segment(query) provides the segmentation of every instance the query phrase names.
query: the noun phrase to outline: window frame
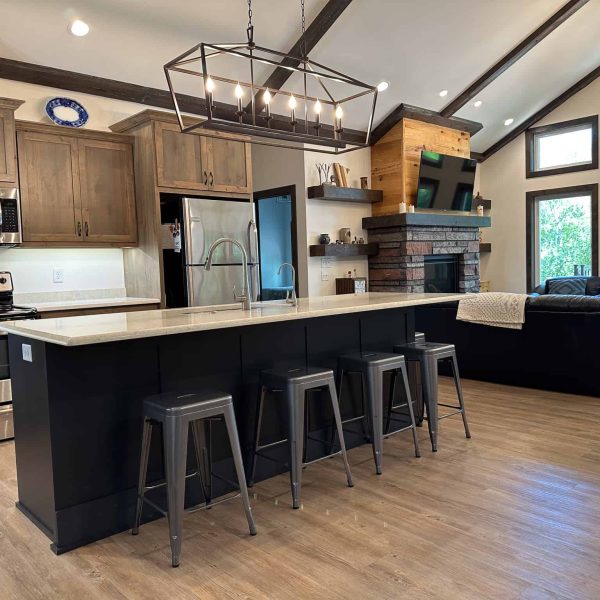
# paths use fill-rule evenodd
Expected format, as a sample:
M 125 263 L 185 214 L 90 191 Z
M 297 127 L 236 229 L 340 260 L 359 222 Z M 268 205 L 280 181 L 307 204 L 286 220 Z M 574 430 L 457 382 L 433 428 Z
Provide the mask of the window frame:
M 543 177 L 559 174 L 598 169 L 598 115 L 591 116 L 560 122 L 538 127 L 530 128 L 526 131 L 526 178 Z M 591 126 L 592 136 L 592 158 L 590 163 L 556 167 L 542 170 L 535 170 L 536 154 L 536 142 L 538 137 L 551 133 L 558 133 L 562 130 L 568 130 L 585 125 Z
M 537 209 L 539 202 L 545 199 L 554 199 L 563 197 L 590 196 L 591 200 L 592 256 L 592 276 L 598 276 L 599 243 L 598 232 L 599 225 L 598 218 L 598 183 L 591 183 L 582 185 L 538 190 L 526 192 L 526 261 L 527 289 L 531 292 L 538 286 L 537 279 Z

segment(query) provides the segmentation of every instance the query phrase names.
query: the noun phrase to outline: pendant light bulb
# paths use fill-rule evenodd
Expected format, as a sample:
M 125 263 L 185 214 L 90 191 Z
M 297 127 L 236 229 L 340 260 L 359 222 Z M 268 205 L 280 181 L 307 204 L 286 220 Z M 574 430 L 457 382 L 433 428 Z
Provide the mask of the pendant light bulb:
M 263 96 L 263 100 L 266 105 L 269 105 L 271 100 L 271 94 L 268 89 L 264 92 Z
M 319 115 L 322 107 L 320 101 L 317 99 L 314 105 L 314 110 L 317 115 Z
M 212 93 L 214 91 L 215 87 L 214 81 L 209 77 L 208 76 L 206 83 L 206 90 L 208 93 Z
M 238 83 L 235 88 L 235 95 L 237 99 L 241 99 L 243 96 L 243 90 L 239 83 Z
M 296 98 L 292 95 L 292 97 L 291 95 L 288 103 L 290 108 L 292 110 L 296 108 L 297 104 Z
M 335 111 L 335 115 L 337 119 L 341 119 L 343 116 L 343 110 L 341 106 L 342 105 L 338 105 Z

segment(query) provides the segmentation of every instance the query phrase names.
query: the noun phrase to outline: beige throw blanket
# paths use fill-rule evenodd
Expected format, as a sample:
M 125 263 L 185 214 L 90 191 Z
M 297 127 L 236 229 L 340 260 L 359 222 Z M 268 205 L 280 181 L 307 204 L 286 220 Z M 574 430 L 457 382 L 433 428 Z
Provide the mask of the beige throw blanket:
M 527 295 L 521 294 L 498 292 L 479 293 L 471 297 L 460 300 L 456 318 L 463 321 L 497 327 L 513 329 L 522 329 L 525 318 L 525 306 Z

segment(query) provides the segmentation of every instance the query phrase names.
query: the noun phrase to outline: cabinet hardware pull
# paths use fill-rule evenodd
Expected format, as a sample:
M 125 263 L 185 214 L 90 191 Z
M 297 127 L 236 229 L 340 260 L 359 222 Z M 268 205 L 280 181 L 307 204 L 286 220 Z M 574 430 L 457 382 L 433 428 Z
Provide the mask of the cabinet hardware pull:
M 207 185 L 208 183 L 208 176 L 206 171 L 203 172 L 204 176 L 204 184 Z
M 82 228 L 81 221 L 78 221 L 77 224 L 77 232 L 76 230 L 77 236 L 81 237 L 82 233 Z
M 213 174 L 214 173 L 210 172 L 210 185 L 212 188 L 214 181 L 214 179 Z
M 85 236 L 88 237 L 89 235 L 89 225 L 87 221 L 85 223 Z

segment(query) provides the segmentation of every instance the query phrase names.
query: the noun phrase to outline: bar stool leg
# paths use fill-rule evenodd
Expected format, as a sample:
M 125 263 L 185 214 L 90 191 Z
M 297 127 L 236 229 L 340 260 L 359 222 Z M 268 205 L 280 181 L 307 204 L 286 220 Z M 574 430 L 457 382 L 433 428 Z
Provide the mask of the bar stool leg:
M 257 532 L 250 505 L 240 446 L 233 406 L 231 404 L 225 408 L 224 415 L 225 422 L 228 433 L 238 480 L 243 505 L 251 535 L 256 535 Z
M 396 370 L 391 371 L 389 402 L 387 410 L 385 431 L 387 435 L 389 432 L 389 428 L 390 428 L 394 402 L 395 398 L 395 394 L 397 374 Z
M 349 487 L 353 487 L 353 482 L 350 467 L 348 462 L 341 418 L 338 398 L 335 386 L 333 380 L 328 385 L 336 427 L 340 443 L 340 447 L 346 472 L 347 480 L 347 484 Z
M 424 400 L 427 410 L 427 416 L 429 432 L 432 446 L 432 451 L 437 453 L 437 440 L 438 408 L 437 404 L 438 394 L 438 366 L 437 359 L 433 357 L 425 357 L 420 361 L 421 373 L 421 377 Z
M 415 417 L 411 392 L 409 383 L 408 379 L 407 368 L 406 364 L 403 364 L 400 369 L 402 375 L 403 381 L 407 402 L 412 428 L 413 439 L 414 443 L 415 455 L 417 458 L 420 457 L 420 450 L 417 437 Z
M 466 438 L 471 438 L 471 436 L 468 424 L 465 410 L 464 401 L 458 368 L 458 365 L 456 355 L 451 356 L 451 363 L 454 381 L 456 389 L 459 402 L 460 410 L 463 422 L 465 433 Z
M 211 423 L 210 419 L 193 421 L 191 425 L 195 452 L 197 464 L 197 472 L 200 478 L 202 489 L 204 495 L 206 506 L 210 505 L 212 498 L 212 471 L 211 467 L 212 463 L 211 456 Z
M 304 406 L 306 401 L 304 388 L 290 385 L 285 389 L 285 395 L 288 412 L 288 436 L 290 451 L 290 478 L 292 497 L 292 505 L 294 509 L 300 508 L 301 489 L 302 467 L 303 448 L 304 440 Z
M 168 518 L 173 567 L 179 567 L 182 542 L 182 532 L 185 496 L 186 467 L 188 432 L 188 423 L 183 419 L 167 417 L 163 423 L 164 449 L 168 507 Z
M 367 392 L 367 400 L 369 408 L 370 421 L 372 436 L 372 445 L 376 470 L 377 475 L 382 473 L 383 433 L 383 379 L 382 372 L 378 370 L 368 369 L 365 373 Z
M 411 394 L 414 404 L 414 409 L 417 426 L 421 427 L 422 425 L 424 414 L 424 403 L 423 399 L 422 386 L 420 382 L 420 366 L 418 361 L 408 361 L 407 366 L 409 383 L 410 383 Z
M 337 388 L 338 402 L 342 397 L 342 392 L 344 376 L 344 370 L 340 367 L 337 373 Z M 331 456 L 334 452 L 336 435 L 337 431 L 337 427 L 335 419 L 335 412 L 334 415 L 334 422 L 332 423 L 332 427 L 330 439 L 329 453 Z
M 262 421 L 263 409 L 265 394 L 265 387 L 260 384 L 258 392 L 257 407 L 255 423 L 254 448 L 252 455 L 248 484 L 249 487 L 253 487 L 254 483 L 258 448 L 260 444 L 260 433 Z
M 147 473 L 147 469 L 149 456 L 152 430 L 152 425 L 150 419 L 144 419 L 140 461 L 138 485 L 138 490 L 136 506 L 136 511 L 134 523 L 132 530 L 132 535 L 137 535 L 139 532 L 139 527 L 141 519 L 143 507 Z

